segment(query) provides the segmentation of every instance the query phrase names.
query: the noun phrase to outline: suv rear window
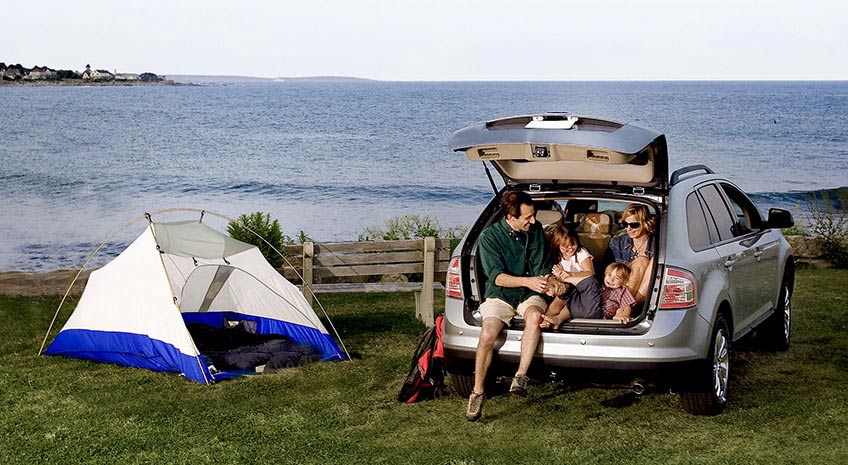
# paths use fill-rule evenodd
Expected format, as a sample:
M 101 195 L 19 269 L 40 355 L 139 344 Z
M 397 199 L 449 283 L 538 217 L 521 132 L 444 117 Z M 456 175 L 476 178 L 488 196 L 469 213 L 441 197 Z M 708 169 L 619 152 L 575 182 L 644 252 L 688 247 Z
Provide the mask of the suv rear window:
M 735 236 L 733 233 L 735 222 L 723 198 L 715 185 L 711 184 L 697 190 L 704 200 L 707 208 L 717 228 L 719 235 L 719 241 L 723 241 L 731 239 Z
M 700 251 L 709 247 L 712 243 L 717 241 L 717 237 L 713 237 L 714 231 L 708 225 L 704 211 L 698 198 L 695 193 L 690 193 L 687 198 L 686 205 L 687 223 L 689 240 L 691 248 L 695 251 Z

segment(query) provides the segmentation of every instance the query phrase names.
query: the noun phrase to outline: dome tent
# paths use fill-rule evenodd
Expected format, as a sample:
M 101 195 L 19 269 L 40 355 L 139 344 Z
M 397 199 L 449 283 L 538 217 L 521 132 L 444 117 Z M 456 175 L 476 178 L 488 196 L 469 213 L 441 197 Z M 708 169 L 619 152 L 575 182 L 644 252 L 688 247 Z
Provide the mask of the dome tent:
M 269 264 L 257 247 L 231 238 L 204 224 L 202 211 L 200 220 L 155 223 L 150 215 L 145 216 L 149 223 L 142 234 L 114 259 L 101 268 L 92 272 L 76 308 L 45 353 L 183 374 L 193 381 L 209 384 L 227 376 L 211 373 L 188 330 L 186 323 L 200 323 L 219 328 L 236 321 L 249 321 L 256 334 L 275 334 L 285 336 L 295 343 L 311 346 L 323 360 L 344 360 L 341 351 L 300 291 Z

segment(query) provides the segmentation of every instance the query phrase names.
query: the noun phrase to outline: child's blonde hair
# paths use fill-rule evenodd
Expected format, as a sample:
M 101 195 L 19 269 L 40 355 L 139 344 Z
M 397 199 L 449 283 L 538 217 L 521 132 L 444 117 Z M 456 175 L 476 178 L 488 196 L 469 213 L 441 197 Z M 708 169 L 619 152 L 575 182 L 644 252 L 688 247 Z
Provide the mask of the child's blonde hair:
M 623 263 L 616 262 L 607 266 L 605 270 L 605 275 L 610 275 L 614 277 L 619 277 L 622 281 L 627 282 L 629 279 L 631 270 L 629 266 Z

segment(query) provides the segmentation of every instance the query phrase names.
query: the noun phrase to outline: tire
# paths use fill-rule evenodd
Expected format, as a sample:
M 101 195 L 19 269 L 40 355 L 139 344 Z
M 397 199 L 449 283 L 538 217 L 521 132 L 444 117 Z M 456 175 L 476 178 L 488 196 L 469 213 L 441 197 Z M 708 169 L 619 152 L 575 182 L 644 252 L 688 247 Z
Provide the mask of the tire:
M 721 413 L 726 406 L 729 389 L 731 345 L 732 337 L 728 324 L 723 315 L 719 314 L 713 328 L 708 357 L 697 365 L 693 374 L 693 383 L 681 392 L 681 406 L 687 412 L 694 415 L 715 415 Z
M 474 374 L 462 374 L 450 373 L 450 380 L 454 393 L 463 398 L 468 398 L 472 393 L 474 385 Z
M 791 335 L 792 313 L 791 301 L 793 284 L 789 276 L 785 276 L 781 284 L 781 288 L 777 307 L 773 315 L 764 323 L 759 331 L 759 335 L 762 339 L 762 347 L 768 350 L 781 351 L 785 351 L 789 349 Z

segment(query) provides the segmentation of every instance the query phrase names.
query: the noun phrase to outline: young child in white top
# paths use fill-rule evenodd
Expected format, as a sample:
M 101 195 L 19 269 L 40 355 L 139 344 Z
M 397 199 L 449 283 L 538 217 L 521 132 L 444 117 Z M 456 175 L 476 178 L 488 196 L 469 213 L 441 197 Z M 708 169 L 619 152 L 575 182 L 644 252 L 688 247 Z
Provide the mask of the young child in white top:
M 573 239 L 568 238 L 559 244 L 560 261 L 553 267 L 552 272 L 554 275 L 559 277 L 563 272 L 569 274 L 573 272 L 591 271 L 593 268 L 593 256 L 583 247 L 576 243 Z M 563 281 L 566 275 L 561 278 Z
M 565 298 L 573 303 L 575 308 L 566 307 L 566 300 L 560 295 L 550 304 L 541 324 L 541 328 L 557 328 L 562 322 L 574 317 L 584 318 L 589 317 L 597 318 L 601 315 L 588 314 L 589 308 L 584 309 L 583 299 L 573 300 L 574 294 L 580 291 L 578 284 L 587 278 L 593 279 L 594 273 L 593 257 L 581 244 L 575 228 L 565 225 L 561 225 L 549 229 L 546 233 L 552 255 L 560 260 L 552 267 L 552 275 L 562 282 L 570 284 L 576 287 L 568 296 L 573 298 Z

